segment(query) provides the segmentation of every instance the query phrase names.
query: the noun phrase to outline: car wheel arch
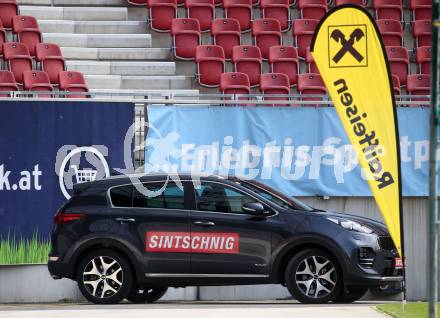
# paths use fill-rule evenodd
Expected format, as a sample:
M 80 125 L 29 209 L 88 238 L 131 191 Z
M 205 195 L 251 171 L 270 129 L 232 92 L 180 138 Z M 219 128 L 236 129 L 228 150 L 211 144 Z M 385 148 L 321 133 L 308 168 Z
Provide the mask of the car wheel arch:
M 319 248 L 333 256 L 342 273 L 343 278 L 346 272 L 346 266 L 349 262 L 348 257 L 338 246 L 336 243 L 320 237 L 308 237 L 306 238 L 298 239 L 285 245 L 281 251 L 277 255 L 273 263 L 272 278 L 278 283 L 285 284 L 285 272 L 288 264 L 291 258 L 298 253 L 307 249 Z
M 129 247 L 128 244 L 119 241 L 115 239 L 103 238 L 95 238 L 83 243 L 76 249 L 72 253 L 70 263 L 74 265 L 71 267 L 70 276 L 72 276 L 68 278 L 76 279 L 76 270 L 78 266 L 81 261 L 86 255 L 92 251 L 99 249 L 108 249 L 113 250 L 118 252 L 127 258 L 129 264 L 133 272 L 136 282 L 143 276 L 138 266 L 134 265 L 139 263 L 139 257 L 135 256 L 132 251 L 132 247 Z

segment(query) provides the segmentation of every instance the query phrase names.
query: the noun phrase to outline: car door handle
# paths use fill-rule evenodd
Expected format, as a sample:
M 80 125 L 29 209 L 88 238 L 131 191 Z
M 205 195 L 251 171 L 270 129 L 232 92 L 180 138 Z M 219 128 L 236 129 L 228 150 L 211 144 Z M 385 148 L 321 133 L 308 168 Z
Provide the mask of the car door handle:
M 115 218 L 116 221 L 123 223 L 134 223 L 136 220 L 133 218 L 126 218 L 123 217 L 119 218 Z
M 211 221 L 194 221 L 193 224 L 199 226 L 210 227 L 215 226 L 215 223 Z

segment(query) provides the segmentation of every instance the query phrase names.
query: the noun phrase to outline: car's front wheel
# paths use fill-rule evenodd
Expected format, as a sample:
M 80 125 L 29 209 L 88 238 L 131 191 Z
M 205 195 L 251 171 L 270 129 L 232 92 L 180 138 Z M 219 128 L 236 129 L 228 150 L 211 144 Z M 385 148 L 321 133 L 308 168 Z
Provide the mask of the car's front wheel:
M 308 303 L 312 304 L 325 303 L 333 300 L 340 292 L 342 284 L 342 277 L 337 263 L 331 254 L 319 249 L 307 249 L 293 256 L 287 266 L 285 277 L 287 288 L 294 298 L 303 303 Z
M 169 287 L 149 287 L 145 286 L 141 288 L 136 288 L 131 291 L 127 297 L 127 301 L 128 300 L 133 303 L 152 303 L 160 299 L 166 292 L 168 288 Z
M 118 303 L 127 297 L 132 288 L 133 282 L 133 274 L 129 263 L 125 257 L 116 251 L 110 250 L 103 249 L 92 252 L 83 258 L 79 265 L 77 276 L 77 281 L 80 291 L 87 300 L 97 304 L 113 304 Z

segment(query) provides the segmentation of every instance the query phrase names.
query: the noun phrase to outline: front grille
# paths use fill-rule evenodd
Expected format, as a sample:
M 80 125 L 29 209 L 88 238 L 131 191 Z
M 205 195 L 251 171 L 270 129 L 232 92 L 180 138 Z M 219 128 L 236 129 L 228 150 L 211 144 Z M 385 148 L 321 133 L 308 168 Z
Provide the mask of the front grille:
M 379 247 L 384 250 L 387 250 L 392 251 L 390 250 L 395 250 L 396 248 L 392 239 L 390 236 L 380 236 L 378 239 Z

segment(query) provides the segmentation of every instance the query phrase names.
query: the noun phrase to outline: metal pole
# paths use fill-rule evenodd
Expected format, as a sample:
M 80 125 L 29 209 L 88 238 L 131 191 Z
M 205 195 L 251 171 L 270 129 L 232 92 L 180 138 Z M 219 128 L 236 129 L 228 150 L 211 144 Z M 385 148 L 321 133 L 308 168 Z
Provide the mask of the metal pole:
M 433 0 L 433 11 L 432 56 L 432 68 L 431 72 L 432 76 L 431 89 L 431 105 L 430 128 L 430 142 L 429 179 L 429 269 L 428 274 L 429 296 L 429 318 L 437 318 L 438 283 L 438 229 L 439 225 L 438 200 L 437 185 L 438 187 L 437 158 L 436 154 L 438 145 L 439 111 L 438 99 L 439 91 L 439 49 L 439 19 L 440 15 L 439 10 L 440 8 L 439 1 Z

